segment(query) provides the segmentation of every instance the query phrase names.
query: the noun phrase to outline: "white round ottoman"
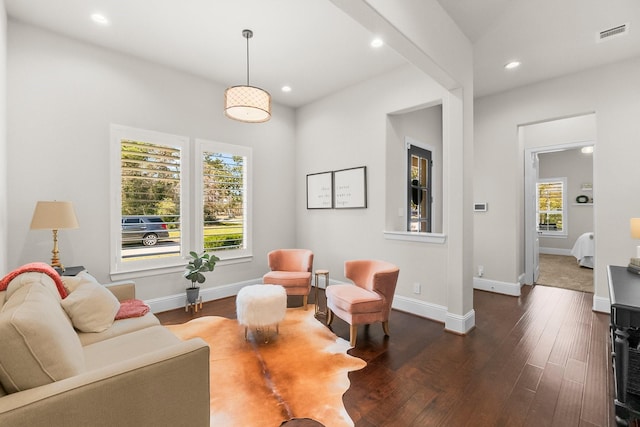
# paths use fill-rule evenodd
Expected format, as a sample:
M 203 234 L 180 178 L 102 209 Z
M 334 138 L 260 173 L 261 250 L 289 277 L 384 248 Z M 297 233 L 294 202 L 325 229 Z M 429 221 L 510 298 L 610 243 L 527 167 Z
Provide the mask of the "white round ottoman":
M 278 325 L 285 317 L 287 302 L 287 295 L 283 286 L 269 284 L 267 285 L 252 285 L 242 288 L 239 292 L 236 298 L 236 303 L 237 319 L 240 325 L 245 326 L 245 341 L 247 337 L 248 328 L 255 328 L 259 330 L 266 328 L 267 332 L 264 342 L 268 342 L 268 333 L 269 327 L 275 325 L 277 334 L 279 332 Z

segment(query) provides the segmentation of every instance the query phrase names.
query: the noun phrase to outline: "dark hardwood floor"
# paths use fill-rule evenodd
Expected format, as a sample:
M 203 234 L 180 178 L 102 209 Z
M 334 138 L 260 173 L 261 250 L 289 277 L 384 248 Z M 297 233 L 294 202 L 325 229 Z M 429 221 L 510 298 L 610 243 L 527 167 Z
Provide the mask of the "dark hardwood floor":
M 525 287 L 519 298 L 474 290 L 474 306 L 476 314 L 476 328 L 465 337 L 445 332 L 442 324 L 394 310 L 390 318 L 391 336 L 385 338 L 380 324 L 359 328 L 357 346 L 349 352 L 369 363 L 365 369 L 350 373 L 351 386 L 344 396 L 345 407 L 357 427 L 378 426 L 581 426 L 614 426 L 612 380 L 609 343 L 609 316 L 591 311 L 592 294 L 541 286 Z M 194 315 L 181 309 L 157 314 L 163 324 L 181 323 L 198 316 L 213 315 L 235 318 L 235 297 L 205 303 L 203 309 Z M 348 340 L 349 326 L 340 319 L 335 319 L 331 329 L 338 335 Z M 290 296 L 290 306 L 300 305 L 301 300 Z

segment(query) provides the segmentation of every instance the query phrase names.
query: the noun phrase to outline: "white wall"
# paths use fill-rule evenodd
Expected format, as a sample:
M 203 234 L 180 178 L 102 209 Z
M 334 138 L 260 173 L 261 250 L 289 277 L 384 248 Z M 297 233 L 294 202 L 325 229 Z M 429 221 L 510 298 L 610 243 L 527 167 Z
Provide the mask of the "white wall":
M 8 226 L 7 213 L 8 209 L 7 166 L 6 109 L 6 54 L 7 22 L 5 5 L 4 0 L 0 0 L 0 172 L 0 203 L 0 273 L 8 271 Z
M 640 181 L 640 170 L 637 160 L 640 156 L 640 95 L 640 58 L 636 58 L 478 99 L 475 103 L 475 199 L 488 201 L 491 207 L 489 212 L 475 217 L 474 251 L 476 264 L 484 264 L 486 277 L 494 280 L 515 283 L 523 272 L 524 262 L 523 207 L 523 164 L 524 148 L 518 143 L 517 128 L 521 125 L 595 112 L 597 129 L 596 148 L 594 155 L 594 209 L 596 241 L 595 290 L 594 308 L 605 312 L 609 310 L 606 271 L 607 264 L 625 265 L 633 254 L 637 244 L 629 235 L 629 218 L 640 215 L 640 199 L 629 196 L 633 186 Z
M 588 143 L 594 143 L 596 138 L 596 117 L 594 113 L 564 118 L 525 125 L 521 127 L 522 131 L 522 141 L 525 148 L 539 148 L 550 147 L 554 149 L 558 146 L 565 146 L 569 144 Z
M 379 115 L 397 112 L 401 109 L 435 104 L 438 98 L 422 87 L 421 76 L 445 90 L 440 99 L 443 105 L 443 227 L 447 244 L 436 247 L 422 242 L 380 242 L 384 238 L 376 234 L 384 224 L 384 209 L 382 205 L 372 206 L 373 213 L 348 214 L 349 220 L 332 222 L 339 230 L 347 227 L 339 240 L 366 250 L 355 255 L 360 256 L 385 248 L 382 254 L 388 259 L 402 259 L 400 285 L 394 303 L 404 304 L 402 309 L 431 317 L 434 301 L 444 301 L 444 305 L 437 305 L 436 311 L 442 309 L 447 313 L 439 318 L 444 321 L 446 329 L 464 333 L 474 327 L 472 262 L 473 252 L 473 225 L 471 211 L 473 192 L 473 78 L 472 45 L 436 0 L 401 0 L 394 2 L 375 0 L 330 0 L 370 31 L 383 37 L 386 44 L 404 57 L 423 74 L 402 81 L 403 69 L 391 83 L 386 81 L 387 75 L 382 76 L 379 91 L 369 82 L 303 108 L 298 117 L 298 142 L 304 145 L 318 140 L 308 131 L 331 134 L 317 125 L 323 121 L 337 123 L 340 144 L 336 162 L 365 160 L 374 155 L 382 159 L 390 153 L 382 149 L 385 122 Z M 424 279 L 430 282 L 421 295 L 406 294 L 410 282 Z M 387 157 L 387 184 L 403 174 L 395 169 L 394 159 Z M 304 169 L 316 159 L 301 152 L 299 164 Z M 333 267 L 341 271 L 345 257 L 331 255 Z M 367 96 L 347 100 L 343 98 L 344 92 L 363 94 Z M 368 192 L 379 197 L 384 188 L 378 185 Z M 315 221 L 303 219 L 299 229 L 306 229 Z M 321 144 L 334 144 L 335 139 L 323 139 Z M 421 269 L 424 265 L 435 266 L 431 271 Z M 338 99 L 346 101 L 348 105 L 339 105 Z M 347 117 L 336 117 L 336 113 L 351 115 Z M 365 232 L 361 226 L 375 227 Z M 376 158 L 372 160 L 377 167 L 380 161 Z M 360 140 L 370 142 L 362 147 Z
M 8 269 L 32 261 L 50 261 L 51 232 L 28 230 L 36 200 L 70 200 L 74 203 L 81 228 L 60 231 L 60 250 L 63 263 L 67 265 L 83 265 L 101 281 L 109 280 L 109 204 L 115 190 L 109 187 L 109 127 L 111 123 L 252 147 L 254 156 L 253 227 L 254 258 L 251 262 L 232 265 L 218 265 L 203 287 L 213 287 L 261 277 L 267 270 L 266 252 L 274 248 L 294 246 L 295 242 L 295 155 L 294 135 L 295 117 L 292 109 L 274 104 L 272 120 L 263 124 L 245 124 L 224 118 L 222 110 L 224 86 L 158 65 L 83 43 L 10 20 L 8 36 L 8 156 L 8 190 L 9 246 Z M 179 272 L 171 274 L 137 279 L 138 297 L 146 299 L 183 293 L 186 282 Z
M 401 271 L 396 295 L 447 308 L 448 289 L 445 285 L 448 261 L 446 245 L 391 241 L 384 240 L 385 216 L 389 198 L 394 196 L 386 188 L 389 177 L 397 177 L 395 193 L 404 194 L 406 190 L 405 173 L 406 151 L 398 145 L 396 162 L 387 154 L 387 114 L 407 108 L 428 103 L 446 96 L 446 91 L 414 67 L 406 66 L 396 71 L 365 82 L 319 101 L 299 109 L 297 116 L 297 142 L 299 146 L 297 165 L 297 181 L 303 183 L 306 174 L 359 166 L 367 166 L 368 208 L 362 209 L 306 210 L 304 204 L 298 204 L 298 241 L 301 246 L 311 248 L 315 253 L 314 268 L 329 268 L 332 279 L 343 280 L 344 260 L 366 258 L 383 259 L 398 265 Z M 422 284 L 422 294 L 414 295 L 411 287 L 414 282 Z M 298 200 L 305 197 L 305 186 L 299 185 Z

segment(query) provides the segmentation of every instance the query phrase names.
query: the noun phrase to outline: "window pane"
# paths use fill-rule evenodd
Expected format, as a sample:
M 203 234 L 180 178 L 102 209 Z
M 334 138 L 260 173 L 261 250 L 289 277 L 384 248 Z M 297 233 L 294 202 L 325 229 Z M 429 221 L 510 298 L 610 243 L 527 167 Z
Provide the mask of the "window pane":
M 538 231 L 557 233 L 565 231 L 564 222 L 564 193 L 565 183 L 563 178 L 556 179 L 536 183 L 537 195 Z
M 228 153 L 217 153 L 204 151 L 202 160 L 203 164 L 203 244 L 205 252 L 246 248 L 245 231 L 246 205 L 246 195 L 245 176 L 246 158 Z
M 431 232 L 431 203 L 432 205 L 430 184 L 431 176 L 431 151 L 410 144 L 408 152 L 408 168 L 409 172 L 408 199 L 408 231 L 419 232 Z
M 120 143 L 121 163 L 121 189 L 122 243 L 121 260 L 126 261 L 174 256 L 179 256 L 181 232 L 180 209 L 181 149 L 177 147 L 123 139 Z

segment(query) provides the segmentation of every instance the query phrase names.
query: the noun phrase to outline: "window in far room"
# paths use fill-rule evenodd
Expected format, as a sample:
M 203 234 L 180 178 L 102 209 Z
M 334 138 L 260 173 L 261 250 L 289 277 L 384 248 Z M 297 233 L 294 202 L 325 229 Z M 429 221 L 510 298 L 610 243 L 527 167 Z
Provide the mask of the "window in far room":
M 428 233 L 432 231 L 432 168 L 433 164 L 431 151 L 425 149 L 414 145 L 408 144 L 407 164 L 408 176 L 407 182 L 408 202 L 408 217 L 407 231 Z
M 567 236 L 567 219 L 565 215 L 566 209 L 566 177 L 537 180 L 536 186 L 537 230 L 540 235 L 547 236 Z
M 215 251 L 218 256 L 224 259 L 251 256 L 251 235 L 249 228 L 251 223 L 250 198 L 249 190 L 251 158 L 251 148 L 209 141 L 198 140 L 196 144 L 198 148 L 196 172 L 198 179 L 196 190 L 197 218 L 197 245 L 208 252 Z

